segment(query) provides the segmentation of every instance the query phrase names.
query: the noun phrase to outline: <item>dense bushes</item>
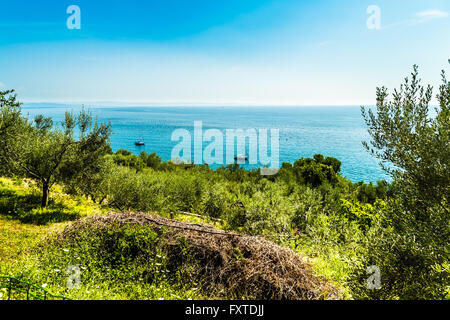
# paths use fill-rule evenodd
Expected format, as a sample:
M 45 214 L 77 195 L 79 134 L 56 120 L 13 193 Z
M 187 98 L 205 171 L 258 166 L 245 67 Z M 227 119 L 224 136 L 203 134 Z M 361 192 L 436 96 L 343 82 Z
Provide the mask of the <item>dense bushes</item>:
M 297 160 L 294 164 L 293 169 L 299 181 L 312 186 L 312 187 L 316 187 L 320 185 L 325 182 L 336 183 L 337 179 L 336 175 L 340 170 L 340 161 L 334 158 L 329 157 L 325 158 L 321 154 L 316 154 L 313 159 L 309 159 L 309 158 Z
M 325 181 L 317 187 L 299 182 L 293 172 L 281 170 L 275 177 L 264 177 L 256 173 L 231 166 L 214 171 L 204 166 L 161 164 L 158 170 L 145 167 L 140 171 L 124 166 L 119 166 L 112 161 L 106 161 L 105 172 L 99 176 L 100 180 L 96 186 L 101 185 L 106 204 L 119 210 L 153 211 L 166 216 L 185 211 L 222 221 L 222 228 L 235 230 L 251 235 L 261 235 L 268 239 L 309 255 L 315 255 L 322 263 L 319 271 L 333 278 L 339 285 L 343 286 L 350 271 L 351 262 L 356 264 L 360 262 L 359 257 L 364 250 L 365 234 L 371 225 L 372 216 L 385 207 L 360 202 L 357 197 L 362 193 L 361 184 L 355 184 L 337 175 L 335 183 Z
M 134 169 L 137 171 L 141 171 L 146 165 L 146 164 L 142 158 L 137 156 L 133 154 L 129 151 L 124 149 L 119 149 L 115 154 L 111 156 L 114 162 L 118 165 L 129 167 Z
M 152 168 L 156 170 L 160 168 L 162 160 L 156 153 L 147 154 L 145 151 L 142 151 L 139 156 L 147 167 Z

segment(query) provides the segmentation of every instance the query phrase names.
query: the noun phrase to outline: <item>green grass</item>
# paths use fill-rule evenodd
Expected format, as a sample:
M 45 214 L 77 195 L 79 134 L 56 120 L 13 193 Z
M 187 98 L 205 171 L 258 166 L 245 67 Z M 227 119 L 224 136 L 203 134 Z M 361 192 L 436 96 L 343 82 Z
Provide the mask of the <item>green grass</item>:
M 114 258 L 119 261 L 119 265 L 109 265 L 103 256 L 95 256 L 95 244 L 102 240 L 99 234 L 73 243 L 71 248 L 66 248 L 54 241 L 56 233 L 72 221 L 86 216 L 107 213 L 109 208 L 100 206 L 82 197 L 74 197 L 64 194 L 60 187 L 56 186 L 51 191 L 51 198 L 48 208 L 40 209 L 40 191 L 34 182 L 27 180 L 0 178 L 0 274 L 16 277 L 36 284 L 55 294 L 75 299 L 190 299 L 205 299 L 198 292 L 195 284 L 181 284 L 181 280 L 166 279 L 164 270 L 160 270 L 158 262 L 146 267 L 153 273 L 160 273 L 156 280 L 149 282 L 138 276 L 138 272 L 145 273 L 135 262 L 127 260 L 126 255 L 122 255 L 120 250 L 116 252 Z M 79 266 L 83 280 L 79 288 L 68 289 L 67 281 L 72 274 L 67 272 L 70 265 Z M 177 215 L 176 219 L 198 223 L 205 222 L 201 218 Z M 130 236 L 150 237 L 155 235 L 149 232 L 136 232 Z M 141 241 L 148 249 L 157 248 L 145 241 Z M 126 247 L 128 242 L 119 242 Z M 151 267 L 158 266 L 157 270 Z
M 298 247 L 296 251 L 304 257 L 306 257 L 307 262 L 310 263 L 315 273 L 324 277 L 336 287 L 343 299 L 351 299 L 351 294 L 346 286 L 346 281 L 351 271 L 349 267 L 348 254 L 341 252 L 335 248 L 331 250 L 326 254 L 318 254 L 310 247 L 306 246 Z
M 33 181 L 25 180 L 0 178 L 0 216 L 19 221 L 25 224 L 44 225 L 75 220 L 81 217 L 93 214 L 98 214 L 105 211 L 103 208 L 82 197 L 73 197 L 63 194 L 60 186 L 54 186 L 51 191 L 49 204 L 47 208 L 40 209 L 41 195 L 39 188 Z
M 129 234 L 113 234 L 108 236 L 118 239 L 113 251 L 99 256 L 99 247 L 107 240 L 103 234 L 90 235 L 66 245 L 55 242 L 55 234 L 61 230 L 72 221 L 91 215 L 107 213 L 109 209 L 105 206 L 100 206 L 85 198 L 66 195 L 59 186 L 52 187 L 48 209 L 40 209 L 40 190 L 34 181 L 4 178 L 0 178 L 0 274 L 12 276 L 31 282 L 43 287 L 54 294 L 76 299 L 212 299 L 215 297 L 204 297 L 199 293 L 197 283 L 181 281 L 180 275 L 184 270 L 175 270 L 167 271 L 164 261 L 151 260 L 158 256 L 163 260 L 166 258 L 163 252 L 155 253 L 158 247 L 157 242 L 162 240 L 149 231 L 128 230 Z M 337 251 L 325 254 L 317 254 L 315 246 L 301 245 L 296 250 L 308 259 L 316 273 L 330 279 L 337 287 L 344 288 L 348 265 Z M 208 223 L 217 228 L 228 229 L 227 225 L 200 217 L 178 214 L 172 218 L 182 221 L 196 223 Z M 71 265 L 79 266 L 83 280 L 79 288 L 68 289 L 67 281 L 72 274 L 66 272 Z M 130 243 L 138 244 L 140 256 L 130 259 L 128 253 Z M 144 275 L 149 273 L 157 275 L 149 281 Z M 351 297 L 345 289 L 340 289 L 344 297 Z M 120 241 L 124 237 L 130 241 Z
M 75 239 L 69 239 L 61 241 L 54 238 L 45 243 L 41 243 L 34 247 L 34 251 L 22 259 L 20 265 L 14 265 L 7 269 L 8 274 L 18 278 L 25 279 L 45 288 L 54 294 L 65 296 L 72 299 L 121 299 L 125 300 L 162 299 L 168 300 L 177 299 L 201 298 L 198 292 L 197 285 L 185 272 L 189 270 L 175 265 L 162 249 L 163 236 L 154 232 L 150 228 L 131 226 L 126 226 L 115 229 L 98 229 L 92 228 L 80 232 Z M 73 277 L 76 273 L 75 269 L 79 270 L 80 280 L 79 287 L 70 289 L 66 282 L 76 283 Z
M 0 266 L 15 263 L 25 256 L 29 251 L 29 249 L 41 241 L 53 230 L 59 229 L 62 225 L 57 224 L 50 226 L 40 226 L 24 224 L 16 220 L 0 216 Z
M 33 182 L 16 179 L 0 178 L 0 268 L 17 263 L 26 255 L 29 254 L 31 248 L 43 240 L 50 234 L 55 231 L 60 230 L 67 224 L 68 218 L 65 223 L 59 221 L 54 217 L 68 216 L 73 218 L 76 214 L 67 214 L 70 210 L 71 201 L 68 196 L 63 196 L 56 192 L 51 194 L 56 197 L 48 208 L 43 210 L 39 208 L 38 193 L 37 187 Z M 47 212 L 52 219 L 47 217 L 43 218 Z M 86 208 L 85 214 L 91 211 Z M 96 208 L 90 208 L 94 213 Z M 57 216 L 58 209 L 60 213 Z

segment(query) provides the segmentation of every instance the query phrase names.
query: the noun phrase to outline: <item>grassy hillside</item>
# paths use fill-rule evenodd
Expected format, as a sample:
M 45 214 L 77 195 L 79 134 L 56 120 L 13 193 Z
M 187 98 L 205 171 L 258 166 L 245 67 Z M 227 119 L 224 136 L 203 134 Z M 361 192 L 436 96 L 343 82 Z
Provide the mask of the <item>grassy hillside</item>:
M 62 232 L 74 221 L 79 221 L 83 218 L 105 215 L 111 209 L 106 205 L 96 204 L 82 196 L 72 196 L 65 194 L 59 186 L 52 188 L 49 206 L 44 209 L 40 208 L 39 190 L 33 181 L 20 179 L 0 178 L 0 274 L 12 276 L 34 283 L 57 295 L 62 295 L 75 299 L 183 299 L 250 298 L 258 295 L 257 291 L 250 294 L 237 293 L 233 294 L 210 290 L 208 296 L 200 291 L 201 277 L 194 281 L 186 281 L 192 278 L 188 273 L 195 273 L 196 264 L 182 265 L 178 264 L 167 269 L 167 253 L 160 251 L 165 240 L 163 235 L 156 233 L 152 229 L 127 227 L 119 230 L 113 229 L 100 233 L 83 235 L 75 242 L 61 242 L 57 240 Z M 177 214 L 174 218 L 181 223 L 188 223 L 196 225 L 214 225 L 218 230 L 228 227 L 219 221 L 185 214 Z M 82 277 L 81 287 L 68 290 L 66 283 L 73 273 L 67 273 L 67 268 L 72 265 L 79 266 Z M 112 239 L 114 245 L 109 257 L 97 254 L 99 246 L 103 246 Z M 141 257 L 133 256 L 132 250 L 140 250 Z M 318 270 L 328 270 L 318 263 Z M 239 259 L 239 248 L 234 255 Z M 315 258 L 303 261 L 314 262 Z M 152 274 L 151 282 L 147 277 Z
M 64 255 L 73 256 L 63 248 L 58 254 L 52 242 L 58 233 L 62 231 L 72 221 L 85 217 L 98 214 L 105 214 L 109 208 L 97 205 L 83 197 L 74 197 L 63 193 L 60 187 L 56 186 L 52 189 L 50 202 L 48 208 L 40 209 L 40 196 L 38 188 L 33 181 L 17 179 L 0 178 L 0 274 L 14 276 L 40 285 L 51 292 L 75 299 L 181 299 L 199 297 L 190 288 L 178 290 L 165 283 L 155 286 L 140 285 L 139 281 L 134 283 L 124 283 L 117 280 L 126 275 L 125 270 L 120 270 L 118 275 L 109 274 L 110 279 L 94 280 L 87 283 L 83 280 L 83 286 L 78 289 L 68 290 L 65 281 L 71 275 L 66 273 L 67 266 Z

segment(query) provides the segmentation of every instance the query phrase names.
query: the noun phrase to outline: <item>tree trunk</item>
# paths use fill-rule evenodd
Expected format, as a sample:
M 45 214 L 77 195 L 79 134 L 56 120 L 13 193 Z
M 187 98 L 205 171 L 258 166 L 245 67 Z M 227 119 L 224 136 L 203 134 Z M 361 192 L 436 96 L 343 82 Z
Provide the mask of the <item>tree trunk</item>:
M 49 190 L 49 185 L 46 183 L 44 183 L 43 186 L 42 190 L 43 190 L 42 196 L 41 207 L 42 208 L 46 208 L 48 206 Z

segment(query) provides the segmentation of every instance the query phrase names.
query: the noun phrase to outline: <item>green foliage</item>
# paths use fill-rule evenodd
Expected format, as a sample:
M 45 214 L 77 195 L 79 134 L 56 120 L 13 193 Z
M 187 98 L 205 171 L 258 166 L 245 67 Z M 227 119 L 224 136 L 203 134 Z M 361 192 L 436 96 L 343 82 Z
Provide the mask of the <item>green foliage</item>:
M 124 149 L 118 149 L 115 154 L 118 155 L 126 156 L 130 156 L 133 155 L 131 151 Z
M 394 180 L 390 185 L 386 181 L 353 183 L 340 175 L 341 161 L 317 153 L 313 158 L 302 158 L 293 163 L 284 163 L 275 176 L 262 176 L 259 170 L 245 170 L 236 163 L 212 171 L 207 165 L 179 164 L 170 161 L 164 162 L 155 153 L 135 155 L 123 148 L 112 154 L 108 141 L 110 126 L 98 125 L 84 110 L 77 118 L 68 113 L 61 127 L 55 127 L 51 119 L 39 116 L 32 122 L 20 115 L 20 105 L 11 91 L 0 92 L 0 157 L 2 174 L 34 178 L 43 190 L 42 200 L 33 185 L 26 192 L 18 179 L 16 185 L 0 183 L 0 212 L 5 219 L 42 225 L 72 220 L 85 215 L 84 204 L 92 200 L 109 209 L 153 212 L 178 217 L 181 212 L 192 213 L 199 222 L 204 218 L 217 222 L 218 227 L 267 238 L 308 256 L 317 272 L 330 278 L 341 288 L 345 297 L 386 299 L 449 298 L 449 240 L 448 184 L 450 85 L 444 77 L 438 98 L 440 104 L 434 117 L 429 114 L 428 105 L 432 96 L 431 88 L 420 87 L 416 67 L 410 80 L 395 93 L 392 101 L 388 101 L 387 89 L 383 88 L 377 90 L 377 111 L 362 109 L 373 140 L 364 145 L 379 158 Z M 88 230 L 67 242 L 54 242 L 43 244 L 39 252 L 9 269 L 13 274 L 49 284 L 53 292 L 77 298 L 124 298 L 128 299 L 187 298 L 198 295 L 196 283 L 191 282 L 196 263 L 189 260 L 189 248 L 182 239 L 168 252 L 161 234 L 152 229 L 118 228 Z M 68 292 L 63 284 L 66 275 L 62 271 L 69 265 L 81 265 L 84 274 L 82 289 Z M 381 269 L 382 286 L 381 290 L 368 290 L 366 268 L 375 264 Z M 39 203 L 44 204 L 45 193 L 58 187 L 59 182 L 71 201 L 53 196 L 47 209 L 39 209 Z M 236 250 L 236 259 L 243 259 L 242 253 Z
M 362 249 L 361 245 L 362 229 L 356 221 L 350 221 L 341 211 L 341 198 L 346 198 L 356 204 L 357 186 L 340 177 L 335 185 L 324 183 L 315 189 L 298 183 L 295 178 L 284 181 L 281 177 L 267 179 L 235 168 L 213 171 L 201 166 L 174 165 L 169 171 L 146 168 L 138 172 L 134 168 L 116 165 L 109 154 L 99 175 L 93 175 L 93 180 L 82 182 L 76 187 L 80 193 L 89 194 L 91 199 L 99 199 L 104 198 L 103 205 L 121 210 L 156 211 L 163 215 L 172 213 L 176 214 L 181 211 L 187 211 L 202 216 L 219 219 L 223 222 L 217 226 L 227 229 L 231 229 L 253 235 L 260 235 L 306 254 L 314 256 L 320 263 L 319 272 L 336 279 L 338 285 L 342 287 L 348 270 L 348 261 L 358 261 L 358 252 Z M 100 289 L 93 289 L 94 281 L 83 289 L 93 292 L 89 297 L 96 297 Z M 144 286 L 139 294 L 149 294 L 150 287 Z M 100 286 L 101 290 L 111 293 L 111 289 Z
M 198 284 L 193 280 L 196 269 L 195 261 L 192 261 L 190 252 L 186 242 L 180 239 L 172 246 L 164 245 L 165 239 L 160 232 L 156 232 L 150 227 L 128 225 L 109 228 L 100 226 L 78 232 L 76 237 L 61 240 L 55 239 L 36 248 L 33 253 L 21 268 L 12 268 L 9 272 L 17 277 L 38 283 L 43 284 L 54 293 L 64 295 L 74 299 L 149 299 L 184 299 L 198 297 Z M 80 287 L 70 288 L 66 285 L 71 274 L 66 272 L 70 266 L 76 266 L 80 271 Z M 184 260 L 184 264 L 179 263 Z
M 88 214 L 93 208 L 88 205 L 87 201 L 81 198 L 71 198 L 58 193 L 54 198 L 49 201 L 49 205 L 45 208 L 40 208 L 41 200 L 41 195 L 36 185 L 28 180 L 26 183 L 27 187 L 24 187 L 23 182 L 18 179 L 16 181 L 17 185 L 13 185 L 11 180 L 0 180 L 0 215 L 9 219 L 17 220 L 24 224 L 45 225 L 74 220 Z
M 386 210 L 377 225 L 371 229 L 368 235 L 368 248 L 364 263 L 356 267 L 353 275 L 355 296 L 363 298 L 438 299 L 448 298 L 450 275 L 448 268 L 449 262 L 449 241 L 450 237 L 448 199 L 450 193 L 449 172 L 450 146 L 449 142 L 450 106 L 450 84 L 442 73 L 443 82 L 437 96 L 439 103 L 434 115 L 429 113 L 429 106 L 432 96 L 432 86 L 423 87 L 420 83 L 417 66 L 415 66 L 410 79 L 406 78 L 404 85 L 394 92 L 392 100 L 388 100 L 387 88 L 377 88 L 377 108 L 376 112 L 362 108 L 363 115 L 368 125 L 372 140 L 364 144 L 368 150 L 381 160 L 382 167 L 394 178 L 392 197 L 388 198 Z M 382 276 L 382 289 L 371 291 L 360 284 L 367 265 L 376 265 L 380 268 Z
M 367 231 L 374 224 L 374 220 L 379 220 L 382 214 L 385 209 L 385 201 L 378 199 L 373 205 L 369 204 L 353 203 L 342 198 L 341 214 L 351 221 L 356 221 L 358 224 L 361 230 Z
M 103 159 L 96 164 L 95 170 L 91 170 L 88 174 L 81 175 L 77 178 L 66 181 L 64 188 L 66 192 L 75 195 L 87 195 L 92 201 L 101 204 L 107 199 L 109 187 L 110 187 L 109 178 L 113 176 L 116 166 L 110 155 L 106 155 Z
M 140 171 L 146 166 L 146 162 L 141 158 L 143 157 L 139 157 L 131 153 L 130 151 L 122 149 L 119 149 L 112 157 L 113 161 L 118 165 L 127 167 L 135 169 L 136 171 Z
M 388 191 L 388 186 L 385 180 L 377 181 L 377 185 L 375 185 L 371 182 L 367 184 L 360 182 L 355 185 L 358 186 L 358 191 L 357 198 L 360 202 L 374 204 L 377 199 L 386 199 Z
M 20 110 L 21 103 L 17 101 L 16 93 L 15 95 L 13 90 L 9 90 L 5 91 L 0 91 L 0 174 L 11 176 L 11 168 L 10 163 L 8 160 L 7 147 L 15 144 L 16 142 L 15 137 L 21 133 L 27 125 L 27 121 L 21 115 L 21 108 Z
M 41 116 L 37 116 L 33 123 L 29 123 L 27 118 L 20 115 L 20 104 L 15 101 L 16 97 L 11 95 L 12 91 L 0 92 L 1 109 L 0 118 L 0 133 L 1 137 L 0 150 L 0 160 L 8 169 L 8 173 L 35 179 L 41 184 L 42 192 L 41 207 L 45 208 L 48 204 L 49 189 L 57 182 L 70 182 L 76 179 L 81 180 L 99 170 L 99 164 L 109 149 L 110 126 L 96 123 L 90 114 L 83 109 L 77 117 L 67 111 L 65 118 L 60 127 L 54 127 L 51 119 Z M 79 137 L 75 140 L 75 132 Z
M 432 96 L 432 86 L 423 87 L 420 83 L 417 66 L 415 66 L 410 79 L 406 78 L 404 85 L 394 92 L 392 101 L 388 101 L 388 93 L 385 87 L 377 88 L 377 110 L 376 114 L 370 109 L 362 108 L 362 112 L 368 126 L 372 139 L 369 144 L 364 142 L 365 147 L 372 153 L 381 160 L 381 166 L 399 182 L 400 192 L 408 197 L 411 207 L 418 207 L 419 211 L 424 212 L 429 208 L 437 205 L 445 209 L 448 205 L 448 197 L 450 190 L 448 179 L 450 175 L 448 164 L 450 157 L 449 137 L 450 116 L 449 105 L 450 85 L 442 72 L 443 84 L 437 97 L 440 103 L 433 118 L 430 114 L 429 106 Z
M 330 157 L 324 158 L 324 156 L 320 154 L 316 154 L 313 159 L 309 158 L 301 158 L 295 162 L 292 168 L 293 172 L 297 178 L 297 181 L 311 186 L 313 187 L 317 187 L 326 182 L 333 183 L 333 184 L 337 182 L 337 178 L 336 174 L 340 171 L 341 162 L 334 158 Z M 284 167 L 284 169 L 288 169 L 288 167 Z
M 109 172 L 109 174 L 104 176 L 105 180 L 101 182 L 104 187 L 103 191 L 107 196 L 108 203 L 113 207 L 123 210 L 135 209 L 136 210 L 148 211 L 152 208 L 153 200 L 151 197 L 152 193 L 150 189 L 152 186 L 150 182 L 150 177 L 138 173 L 134 170 L 126 167 L 113 166 Z M 153 187 L 157 187 L 154 184 Z
M 151 168 L 155 170 L 157 170 L 160 168 L 162 160 L 156 153 L 147 154 L 145 151 L 142 151 L 139 156 L 142 160 L 145 165 L 149 168 Z
M 331 182 L 326 178 L 321 184 L 314 187 L 297 178 L 291 165 L 286 163 L 275 177 L 263 177 L 256 171 L 246 171 L 237 166 L 227 166 L 214 171 L 205 166 L 164 162 L 156 169 L 147 167 L 140 171 L 126 166 L 119 166 L 112 161 L 107 165 L 108 169 L 97 184 L 102 186 L 102 192 L 105 196 L 105 203 L 120 210 L 155 211 L 164 215 L 175 214 L 185 211 L 202 216 L 220 219 L 224 229 L 231 229 L 252 235 L 261 235 L 276 242 L 313 255 L 320 261 L 320 272 L 328 275 L 337 277 L 339 286 L 344 286 L 346 276 L 350 270 L 348 261 L 359 262 L 359 253 L 365 250 L 364 243 L 364 235 L 371 225 L 364 213 L 368 212 L 367 216 L 375 215 L 377 206 L 365 205 L 365 201 L 372 201 L 361 197 L 361 205 L 358 199 L 363 192 L 363 183 L 354 184 L 335 173 L 332 165 L 340 162 L 316 156 L 312 161 L 316 167 L 325 167 L 328 172 L 333 172 Z M 343 199 L 352 204 L 351 210 L 343 210 Z M 383 192 L 375 193 L 375 203 L 379 197 Z M 380 190 L 386 187 L 385 183 L 380 183 Z M 126 150 L 118 154 L 127 154 Z
M 227 189 L 222 185 L 215 184 L 214 188 L 209 188 L 203 193 L 202 198 L 202 209 L 205 214 L 210 217 L 215 218 L 222 218 L 227 216 L 229 209 L 231 205 Z

